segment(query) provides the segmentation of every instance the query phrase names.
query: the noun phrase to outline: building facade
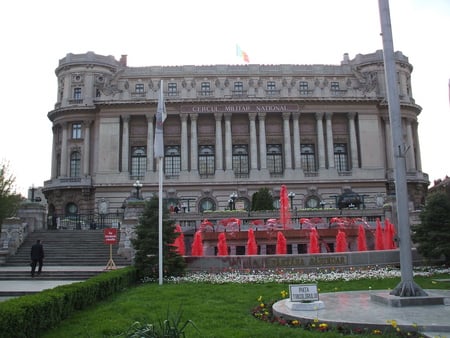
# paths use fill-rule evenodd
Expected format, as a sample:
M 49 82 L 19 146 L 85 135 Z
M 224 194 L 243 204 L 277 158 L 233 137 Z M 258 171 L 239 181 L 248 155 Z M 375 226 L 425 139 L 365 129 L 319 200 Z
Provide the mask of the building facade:
M 90 52 L 83 54 L 68 54 L 60 60 L 56 72 L 58 82 L 57 103 L 47 115 L 53 125 L 53 138 L 51 178 L 43 184 L 50 215 L 68 216 L 91 213 L 119 213 L 125 201 L 131 197 L 146 198 L 158 193 L 158 167 L 153 155 L 156 111 L 161 79 L 168 117 L 164 123 L 163 193 L 168 205 L 181 211 L 196 213 L 233 208 L 249 209 L 253 194 L 262 188 L 269 188 L 277 204 L 281 185 L 287 185 L 293 209 L 337 207 L 337 197 L 348 191 L 362 197 L 363 208 L 382 208 L 389 196 L 395 195 L 393 167 L 394 163 L 386 91 L 382 50 L 372 54 L 358 55 L 352 60 L 346 53 L 339 65 L 233 65 L 128 67 L 125 54 L 120 60 Z M 412 66 L 401 52 L 396 52 L 396 60 L 405 146 L 408 150 L 405 158 L 410 208 L 414 209 L 423 204 L 429 182 L 427 175 L 422 172 L 418 131 L 418 116 L 422 108 L 414 102 L 411 80 Z

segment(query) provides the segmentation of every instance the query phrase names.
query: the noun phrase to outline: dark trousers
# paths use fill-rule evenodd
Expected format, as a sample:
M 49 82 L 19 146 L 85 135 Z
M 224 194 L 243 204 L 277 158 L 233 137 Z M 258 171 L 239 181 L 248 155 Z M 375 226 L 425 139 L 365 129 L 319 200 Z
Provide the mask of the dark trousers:
M 31 275 L 34 276 L 36 268 L 36 267 L 39 263 L 38 270 L 38 274 L 40 274 L 42 270 L 43 263 L 43 259 L 33 259 L 31 263 Z

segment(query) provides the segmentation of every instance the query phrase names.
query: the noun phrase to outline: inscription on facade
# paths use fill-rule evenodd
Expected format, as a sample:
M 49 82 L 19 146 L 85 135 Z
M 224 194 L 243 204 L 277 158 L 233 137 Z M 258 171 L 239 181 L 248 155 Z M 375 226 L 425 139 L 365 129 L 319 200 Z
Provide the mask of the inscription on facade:
M 186 113 L 231 113 L 235 112 L 237 113 L 242 112 L 246 113 L 251 112 L 298 112 L 300 107 L 296 104 L 230 104 L 228 105 L 190 105 L 192 106 L 185 105 L 181 107 L 181 112 Z
M 266 260 L 266 265 L 268 268 L 285 267 L 296 267 L 327 266 L 344 265 L 348 265 L 348 261 L 346 255 L 320 256 L 315 256 L 311 256 L 299 257 L 289 257 L 285 256 L 273 257 L 268 257 Z

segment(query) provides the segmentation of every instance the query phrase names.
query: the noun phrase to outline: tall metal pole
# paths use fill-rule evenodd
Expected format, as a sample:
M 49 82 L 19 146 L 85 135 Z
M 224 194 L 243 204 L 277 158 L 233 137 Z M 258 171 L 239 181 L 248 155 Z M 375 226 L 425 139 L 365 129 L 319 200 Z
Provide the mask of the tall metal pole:
M 406 160 L 405 156 L 408 149 L 403 141 L 399 96 L 397 84 L 397 75 L 395 63 L 392 33 L 389 6 L 389 0 L 379 0 L 379 6 L 383 45 L 384 64 L 386 83 L 386 89 L 388 101 L 389 116 L 391 127 L 391 135 L 394 158 L 395 190 L 396 194 L 396 204 L 398 219 L 398 225 L 400 256 L 401 281 L 389 294 L 403 297 L 424 296 L 428 295 L 413 281 L 410 227 L 409 220 L 406 172 Z
M 163 188 L 163 176 L 162 157 L 158 157 L 159 179 L 159 190 L 158 188 L 159 204 L 158 230 L 159 238 L 159 285 L 163 285 L 163 225 L 162 227 L 163 219 L 163 200 L 162 195 L 163 191 L 162 186 Z M 162 86 L 161 89 L 162 91 Z

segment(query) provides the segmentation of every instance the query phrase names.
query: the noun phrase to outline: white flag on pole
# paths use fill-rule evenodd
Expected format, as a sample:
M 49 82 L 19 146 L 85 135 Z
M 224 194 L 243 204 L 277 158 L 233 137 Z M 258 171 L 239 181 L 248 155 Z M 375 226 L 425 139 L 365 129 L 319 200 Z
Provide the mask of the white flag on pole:
M 164 151 L 163 128 L 163 124 L 165 120 L 167 115 L 164 101 L 163 92 L 163 80 L 161 80 L 160 85 L 160 90 L 157 109 L 156 120 L 155 140 L 154 145 L 154 158 L 160 158 L 164 157 Z

